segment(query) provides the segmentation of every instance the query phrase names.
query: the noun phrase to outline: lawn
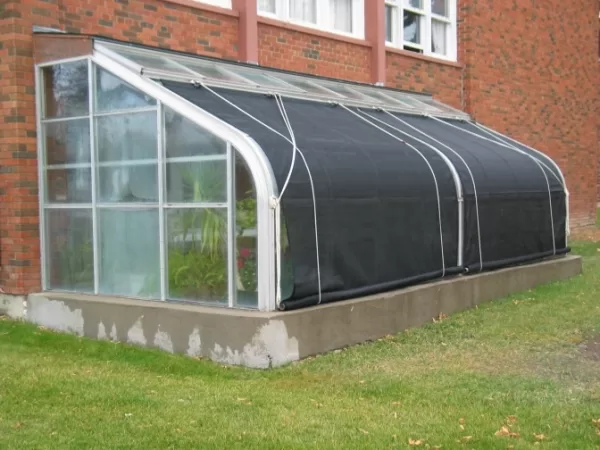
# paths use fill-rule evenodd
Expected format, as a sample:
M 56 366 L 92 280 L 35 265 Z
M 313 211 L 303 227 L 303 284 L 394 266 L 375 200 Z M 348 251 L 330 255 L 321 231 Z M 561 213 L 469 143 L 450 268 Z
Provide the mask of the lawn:
M 223 367 L 209 362 L 116 344 L 57 334 L 22 323 L 0 319 L 0 449 L 113 449 L 224 448 L 231 449 L 382 448 L 506 448 L 600 449 L 600 347 L 591 344 L 600 338 L 600 243 L 578 243 L 573 250 L 585 257 L 583 276 L 545 286 L 461 313 L 434 323 L 374 342 L 267 371 Z

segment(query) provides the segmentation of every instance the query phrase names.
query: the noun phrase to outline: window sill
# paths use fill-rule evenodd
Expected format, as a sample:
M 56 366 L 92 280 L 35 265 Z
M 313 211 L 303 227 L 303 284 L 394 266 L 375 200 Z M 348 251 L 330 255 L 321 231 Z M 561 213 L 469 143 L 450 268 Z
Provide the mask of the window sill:
M 239 12 L 231 8 L 227 8 L 204 3 L 200 1 L 194 0 L 163 0 L 164 2 L 178 5 L 182 6 L 186 6 L 191 8 L 211 12 L 232 17 L 239 17 Z
M 288 30 L 325 38 L 367 47 L 372 47 L 371 43 L 363 39 L 339 33 L 327 31 L 311 26 L 305 26 L 295 23 L 285 21 L 261 15 L 258 15 L 258 23 L 269 25 Z
M 392 53 L 404 56 L 411 58 L 433 63 L 459 68 L 463 68 L 463 64 L 458 62 L 440 58 L 424 55 L 406 50 L 393 47 L 386 45 L 386 52 Z

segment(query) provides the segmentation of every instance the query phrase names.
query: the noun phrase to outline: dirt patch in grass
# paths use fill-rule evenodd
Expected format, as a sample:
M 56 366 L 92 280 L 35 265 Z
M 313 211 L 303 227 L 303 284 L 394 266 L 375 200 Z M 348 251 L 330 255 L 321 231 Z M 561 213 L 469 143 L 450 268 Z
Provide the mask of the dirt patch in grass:
M 578 228 L 572 231 L 571 240 L 580 240 L 596 242 L 600 242 L 600 227 L 596 226 L 589 226 L 587 227 Z
M 593 361 L 600 362 L 600 334 L 598 334 L 587 340 L 579 345 L 580 351 L 584 357 Z

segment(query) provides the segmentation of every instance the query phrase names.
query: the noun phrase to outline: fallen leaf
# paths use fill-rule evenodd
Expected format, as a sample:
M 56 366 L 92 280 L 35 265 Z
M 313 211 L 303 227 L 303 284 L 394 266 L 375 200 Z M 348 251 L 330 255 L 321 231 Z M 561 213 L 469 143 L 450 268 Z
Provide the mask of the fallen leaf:
M 533 433 L 535 434 L 533 434 L 536 440 L 541 441 L 546 439 L 545 435 L 543 433 L 539 434 Z
M 459 420 L 459 424 L 463 424 L 463 425 L 465 424 L 465 420 L 464 418 L 460 418 Z
M 402 403 L 399 401 L 395 401 L 391 403 L 393 404 L 392 405 L 396 406 L 400 406 Z
M 17 429 L 20 428 L 23 424 L 23 422 L 18 422 L 14 424 L 13 427 L 13 428 Z
M 248 401 L 248 399 L 246 398 L 237 398 L 237 401 L 242 402 Z
M 516 416 L 514 415 L 509 415 L 506 419 L 506 423 L 510 426 L 514 425 L 518 420 Z
M 471 440 L 472 440 L 472 436 L 464 436 L 462 439 L 462 441 L 467 442 Z
M 397 413 L 398 412 L 394 412 L 394 419 L 397 419 L 398 418 Z
M 424 441 L 420 439 L 412 440 L 414 439 L 409 438 L 408 442 L 409 446 L 419 446 L 423 445 Z
M 495 433 L 495 436 L 501 437 L 502 436 L 508 436 L 510 435 L 510 431 L 507 427 L 503 426 Z
M 369 432 L 363 429 L 359 428 L 359 431 L 364 434 L 367 435 L 369 434 Z
M 365 384 L 365 380 L 360 380 L 359 383 L 361 384 Z
M 134 414 L 130 413 L 125 413 L 125 415 L 124 413 L 125 417 L 130 417 Z
M 592 419 L 592 422 L 595 426 L 600 427 L 600 419 Z

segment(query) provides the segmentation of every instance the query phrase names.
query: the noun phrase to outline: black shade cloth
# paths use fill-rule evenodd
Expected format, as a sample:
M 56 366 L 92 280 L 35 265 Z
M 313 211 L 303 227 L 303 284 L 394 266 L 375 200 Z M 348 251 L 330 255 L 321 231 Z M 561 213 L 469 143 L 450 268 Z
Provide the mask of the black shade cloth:
M 456 128 L 430 118 L 397 114 L 403 123 L 383 112 L 352 110 L 359 114 L 366 113 L 391 126 L 375 122 L 385 133 L 340 106 L 304 100 L 284 98 L 284 104 L 299 147 L 305 158 L 313 180 L 316 202 L 322 302 L 335 301 L 384 291 L 461 272 L 458 262 L 458 237 L 459 223 L 457 193 L 451 170 L 439 153 L 444 154 L 456 167 L 464 192 L 464 265 L 470 272 L 505 266 L 566 251 L 565 242 L 566 201 L 563 187 L 551 170 L 542 168 L 528 155 L 463 131 L 467 129 L 483 136 L 482 131 L 466 122 L 451 122 Z M 286 193 L 282 199 L 282 209 L 288 235 L 293 269 L 294 290 L 282 305 L 289 309 L 316 303 L 319 297 L 312 191 L 308 171 L 298 156 Z M 165 87 L 251 136 L 262 148 L 270 163 L 280 189 L 288 174 L 293 155 L 292 146 L 288 141 L 236 109 L 206 89 L 186 83 L 163 81 Z M 285 136 L 289 134 L 274 98 L 261 94 L 219 89 L 219 94 Z M 417 133 L 411 126 L 426 134 Z M 548 183 L 552 200 L 550 204 Z

